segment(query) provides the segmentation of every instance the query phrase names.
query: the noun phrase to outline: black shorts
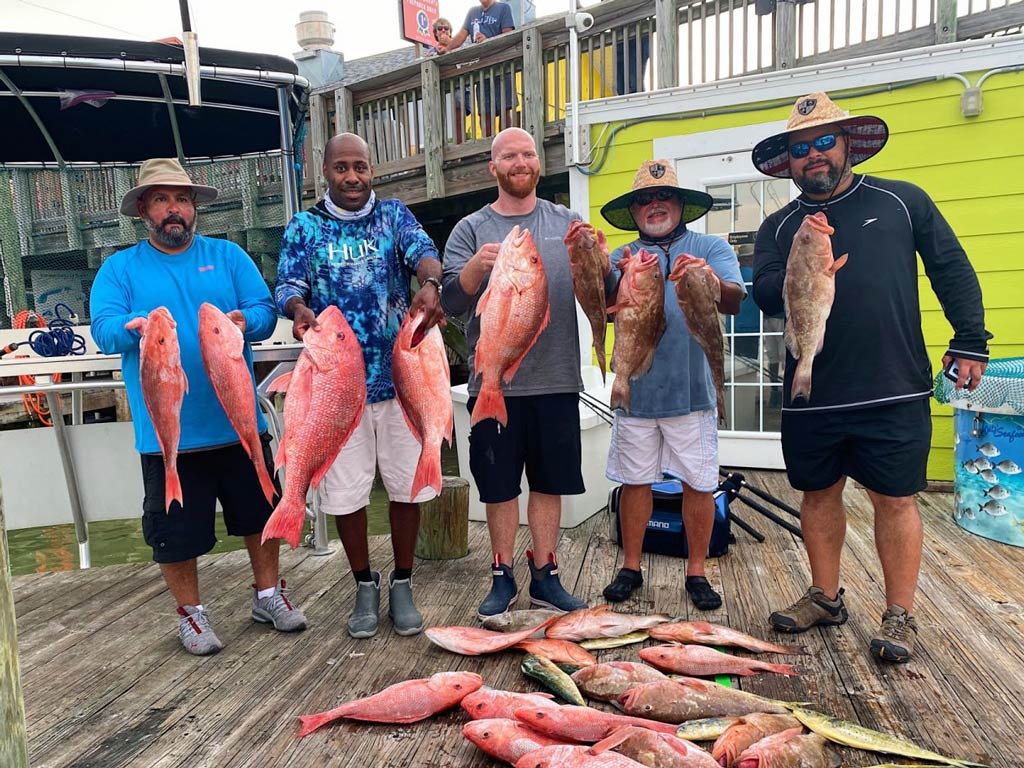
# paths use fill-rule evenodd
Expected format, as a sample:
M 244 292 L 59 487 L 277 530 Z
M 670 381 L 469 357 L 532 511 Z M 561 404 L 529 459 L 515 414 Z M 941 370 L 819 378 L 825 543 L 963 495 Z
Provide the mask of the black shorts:
M 482 503 L 499 503 L 515 499 L 522 493 L 521 482 L 524 466 L 531 491 L 552 495 L 577 495 L 585 492 L 581 468 L 581 432 L 579 412 L 579 397 L 577 393 L 554 394 L 510 397 L 505 398 L 508 420 L 508 427 L 502 427 L 493 419 L 486 419 L 472 427 L 469 437 L 471 471 Z M 477 398 L 473 397 L 466 404 L 471 414 Z
M 158 454 L 142 454 L 141 459 L 144 488 L 142 527 L 145 541 L 153 550 L 153 561 L 160 563 L 172 563 L 190 560 L 211 551 L 217 542 L 214 526 L 216 500 L 220 500 L 228 533 L 235 536 L 245 536 L 261 533 L 273 509 L 264 496 L 255 468 L 240 443 L 228 446 L 178 454 L 177 465 L 181 484 L 184 508 L 173 501 L 169 513 L 165 505 L 165 471 L 163 457 Z M 265 433 L 261 436 L 264 459 L 279 496 L 282 491 L 275 475 L 269 434 Z
M 799 491 L 816 491 L 828 488 L 845 476 L 851 477 L 870 490 L 886 496 L 905 497 L 923 490 L 927 484 L 926 475 L 932 428 L 928 398 L 871 408 L 821 412 L 797 412 L 785 410 L 782 414 L 782 447 L 790 484 Z

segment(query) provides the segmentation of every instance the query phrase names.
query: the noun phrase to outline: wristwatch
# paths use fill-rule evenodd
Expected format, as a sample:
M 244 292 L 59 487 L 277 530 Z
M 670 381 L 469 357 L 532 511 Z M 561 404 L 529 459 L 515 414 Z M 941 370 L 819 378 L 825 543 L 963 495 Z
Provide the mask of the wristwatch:
M 432 277 L 426 277 L 421 283 L 421 288 L 429 284 L 434 286 L 437 291 L 439 297 L 442 292 L 442 285 L 440 281 L 436 278 Z

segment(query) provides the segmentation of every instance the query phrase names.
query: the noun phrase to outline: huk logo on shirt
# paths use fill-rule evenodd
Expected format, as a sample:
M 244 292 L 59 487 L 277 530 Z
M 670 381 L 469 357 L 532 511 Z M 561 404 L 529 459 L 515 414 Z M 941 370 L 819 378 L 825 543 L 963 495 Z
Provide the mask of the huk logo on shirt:
M 210 264 L 212 265 L 207 265 L 198 267 L 198 270 L 200 273 L 214 270 L 214 265 Z
M 378 253 L 378 245 L 373 241 L 365 239 L 355 248 L 349 243 L 328 243 L 327 247 L 329 259 L 333 261 L 337 258 L 347 261 L 351 261 L 357 259 L 363 259 L 372 254 Z

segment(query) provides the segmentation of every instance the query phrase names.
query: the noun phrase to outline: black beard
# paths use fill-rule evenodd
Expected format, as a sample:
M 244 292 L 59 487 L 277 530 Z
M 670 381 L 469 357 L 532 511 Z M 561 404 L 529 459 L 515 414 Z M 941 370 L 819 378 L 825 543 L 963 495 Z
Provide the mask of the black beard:
M 813 177 L 805 173 L 799 185 L 803 191 L 815 194 L 828 194 L 835 190 L 848 172 L 848 169 L 840 170 L 829 162 L 827 173 L 822 174 L 818 172 Z
M 193 220 L 192 225 L 188 226 L 183 218 L 175 215 L 170 215 L 157 226 L 148 216 L 144 220 L 145 226 L 155 240 L 164 247 L 177 248 L 189 242 L 193 236 L 196 224 L 196 219 Z M 179 234 L 171 233 L 164 229 L 168 223 L 178 223 L 183 227 Z

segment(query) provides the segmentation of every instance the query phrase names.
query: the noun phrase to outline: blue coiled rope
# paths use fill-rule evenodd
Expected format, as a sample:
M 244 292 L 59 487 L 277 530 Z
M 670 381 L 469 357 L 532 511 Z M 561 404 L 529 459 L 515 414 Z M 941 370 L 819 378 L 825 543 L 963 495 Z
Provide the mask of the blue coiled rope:
M 74 332 L 73 325 L 77 317 L 69 306 L 63 303 L 58 303 L 54 308 L 54 319 L 50 321 L 47 328 L 33 331 L 30 335 L 28 341 L 30 347 L 37 354 L 43 357 L 53 357 L 85 354 L 86 348 L 84 337 Z M 63 315 L 62 310 L 68 313 Z

